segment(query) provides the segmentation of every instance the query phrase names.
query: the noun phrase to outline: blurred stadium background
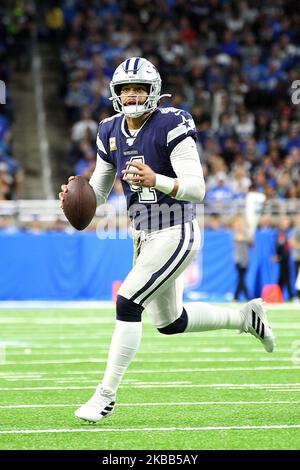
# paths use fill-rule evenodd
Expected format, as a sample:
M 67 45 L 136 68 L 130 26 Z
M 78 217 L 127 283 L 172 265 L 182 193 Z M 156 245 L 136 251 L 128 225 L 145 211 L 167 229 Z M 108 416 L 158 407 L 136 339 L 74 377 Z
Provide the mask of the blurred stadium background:
M 115 290 L 130 268 L 132 260 L 132 242 L 127 233 L 128 223 L 118 180 L 106 207 L 98 209 L 94 221 L 84 232 L 78 233 L 68 224 L 59 206 L 58 197 L 60 186 L 73 173 L 89 178 L 95 166 L 95 138 L 99 120 L 114 114 L 109 99 L 109 82 L 116 65 L 129 56 L 143 56 L 153 62 L 162 74 L 163 92 L 172 93 L 173 97 L 162 105 L 184 108 L 193 115 L 198 131 L 198 145 L 207 184 L 207 195 L 197 214 L 205 236 L 202 252 L 186 273 L 185 298 L 189 300 L 233 301 L 237 282 L 235 234 L 247 226 L 250 240 L 246 277 L 248 296 L 260 296 L 266 287 L 272 286 L 268 299 L 281 300 L 276 287 L 281 273 L 284 300 L 299 300 L 295 282 L 300 262 L 300 251 L 295 243 L 300 240 L 300 106 L 295 100 L 300 72 L 300 2 L 289 0 L 204 0 L 116 0 L 2 1 L 0 9 L 0 288 L 2 339 L 5 350 L 2 391 L 9 390 L 3 402 L 3 436 L 13 438 L 0 448 L 48 448 L 41 437 L 34 441 L 5 434 L 20 422 L 24 429 L 34 429 L 37 417 L 42 418 L 40 426 L 57 427 L 51 421 L 54 415 L 63 427 L 73 413 L 41 415 L 38 406 L 30 415 L 8 414 L 8 406 L 52 403 L 78 403 L 85 399 L 84 392 L 57 397 L 56 391 L 35 399 L 33 379 L 58 380 L 59 362 L 68 363 L 63 351 L 68 334 L 75 334 L 68 349 L 79 365 L 70 365 L 74 383 L 80 374 L 80 362 L 94 362 L 95 355 L 76 342 L 81 333 L 71 329 L 76 327 L 90 338 L 97 313 L 92 311 L 72 312 L 5 310 L 14 301 L 111 301 Z M 241 414 L 233 412 L 229 401 L 212 425 L 237 424 L 271 425 L 273 434 L 247 432 L 247 436 L 223 439 L 227 430 L 217 430 L 215 440 L 208 437 L 188 441 L 192 432 L 182 430 L 178 439 L 168 441 L 165 448 L 199 448 L 299 448 L 299 439 L 286 428 L 275 435 L 276 425 L 298 426 L 292 403 L 298 383 L 283 391 L 284 385 L 297 381 L 294 369 L 298 354 L 298 306 L 286 304 L 274 312 L 275 326 L 283 338 L 273 370 L 281 369 L 272 423 L 265 421 L 265 409 L 269 404 L 256 407 L 257 422 L 241 418 Z M 269 401 L 271 386 L 261 389 L 267 380 L 275 381 L 275 372 L 264 375 L 271 363 L 261 359 L 261 352 L 246 350 L 231 377 L 218 374 L 216 381 L 238 383 L 255 381 L 251 372 L 243 372 L 244 361 L 262 385 L 247 393 L 246 417 L 252 416 L 254 398 Z M 241 347 L 237 338 L 230 337 L 233 347 L 226 351 L 226 337 L 210 334 L 204 339 L 203 362 L 214 372 L 223 360 L 232 372 L 232 362 L 237 361 Z M 138 444 L 136 435 L 129 433 L 121 446 L 159 446 L 164 431 L 157 431 L 158 440 L 146 438 Z M 204 400 L 231 400 L 234 411 L 239 396 L 238 385 L 230 392 L 205 395 Z M 7 382 L 27 379 L 27 393 L 7 388 Z M 47 437 L 50 448 L 71 448 L 68 442 Z M 176 350 L 181 347 L 189 362 L 188 338 L 179 343 L 168 340 Z M 92 448 L 114 448 L 114 439 L 108 438 L 101 443 L 95 439 Z M 190 403 L 199 401 L 198 390 L 184 394 L 180 401 Z M 90 444 L 78 434 L 73 448 L 86 448 Z M 170 380 L 182 379 L 183 360 Z M 102 317 L 112 325 L 114 314 L 105 310 Z M 199 380 L 195 370 L 187 379 L 186 384 Z M 173 415 L 177 424 L 182 421 L 179 409 Z M 55 353 L 52 349 L 54 338 L 60 338 Z M 190 423 L 194 415 L 192 407 L 186 414 Z M 48 363 L 48 372 L 41 372 L 43 361 Z M 43 329 L 40 324 L 47 324 L 48 338 Z M 143 410 L 135 417 L 143 422 Z M 247 295 L 242 293 L 238 300 L 245 300 Z M 151 341 L 159 341 L 154 332 Z M 105 331 L 104 346 L 109 342 Z M 161 404 L 161 417 L 166 415 Z
M 207 184 L 207 194 L 199 215 L 205 232 L 203 254 L 187 276 L 188 297 L 218 300 L 232 300 L 237 280 L 233 253 L 232 232 L 235 216 L 242 215 L 248 224 L 253 243 L 246 279 L 250 297 L 260 295 L 265 285 L 278 283 L 279 266 L 271 256 L 276 253 L 277 226 L 280 220 L 287 218 L 284 230 L 290 233 L 300 208 L 300 144 L 299 127 L 300 107 L 292 102 L 293 83 L 300 78 L 300 17 L 297 2 L 293 1 L 182 1 L 178 0 L 90 1 L 65 0 L 40 2 L 28 1 L 2 2 L 0 29 L 0 77 L 6 88 L 6 103 L 0 105 L 0 201 L 1 271 L 6 273 L 0 288 L 0 299 L 111 299 L 112 283 L 123 279 L 131 263 L 131 242 L 102 240 L 97 245 L 95 231 L 107 228 L 114 218 L 117 229 L 127 230 L 127 220 L 119 182 L 115 186 L 107 207 L 99 209 L 95 220 L 83 235 L 73 233 L 61 211 L 57 198 L 60 186 L 70 174 L 80 174 L 89 178 L 95 166 L 95 138 L 98 122 L 113 113 L 109 99 L 109 81 L 116 66 L 127 56 L 144 56 L 157 65 L 163 78 L 164 91 L 173 93 L 172 100 L 162 103 L 190 110 L 197 125 L 201 158 Z M 79 287 L 75 265 L 68 271 L 69 284 L 61 267 L 75 259 L 90 272 Z M 291 252 L 289 274 L 293 297 L 296 297 L 294 260 L 300 261 L 300 253 Z M 26 270 L 28 283 L 12 283 Z M 123 254 L 118 263 L 108 257 L 114 251 Z M 105 264 L 105 280 L 97 268 L 101 263 Z M 89 279 L 95 275 L 98 271 L 96 284 L 89 288 Z M 54 251 L 59 268 L 51 269 Z M 286 299 L 292 296 L 284 290 Z

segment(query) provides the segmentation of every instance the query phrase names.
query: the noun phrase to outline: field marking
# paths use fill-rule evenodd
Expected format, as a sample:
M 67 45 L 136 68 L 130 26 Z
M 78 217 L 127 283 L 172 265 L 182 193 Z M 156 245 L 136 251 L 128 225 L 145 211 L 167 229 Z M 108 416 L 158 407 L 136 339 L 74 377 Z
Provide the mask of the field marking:
M 96 317 L 87 317 L 86 319 L 72 318 L 63 317 L 63 318 L 48 317 L 42 318 L 33 317 L 29 318 L 23 317 L 0 317 L 0 324 L 7 325 L 24 325 L 28 327 L 39 325 L 53 325 L 56 327 L 63 325 L 83 325 L 88 327 L 93 324 L 100 324 L 98 325 L 109 324 L 114 326 L 115 322 L 115 318 L 104 317 L 100 315 Z M 300 329 L 300 323 L 298 322 L 293 323 L 289 322 L 272 322 L 272 328 L 275 329 L 279 328 L 288 329 Z M 150 325 L 150 322 L 142 322 L 145 324 Z M 202 332 L 194 332 L 197 333 L 204 333 Z
M 156 406 L 191 406 L 214 405 L 259 405 L 263 404 L 270 405 L 277 405 L 282 404 L 291 405 L 300 404 L 300 401 L 289 401 L 278 400 L 274 401 L 216 401 L 188 402 L 155 402 L 145 403 L 118 403 L 116 407 L 133 407 Z M 39 408 L 56 408 L 77 407 L 82 405 L 80 404 L 47 404 L 43 405 L 37 404 L 26 404 L 22 405 L 0 405 L 0 409 L 16 409 Z
M 8 351 L 10 355 L 22 355 L 25 348 L 30 348 L 33 354 L 53 355 L 58 354 L 98 354 L 107 354 L 109 348 L 110 342 L 100 345 L 95 342 L 95 344 L 84 345 L 73 343 L 73 345 L 53 345 L 37 344 L 33 342 L 22 343 L 17 341 L 0 341 L 0 346 L 9 347 Z M 239 353 L 243 352 L 252 353 L 262 353 L 262 347 L 258 346 L 254 344 L 250 345 L 244 342 L 230 347 L 207 346 L 203 347 L 198 346 L 196 342 L 194 346 L 187 346 L 181 345 L 175 349 L 175 347 L 172 343 L 167 345 L 161 344 L 157 344 L 151 348 L 150 344 L 145 344 L 139 349 L 139 354 L 167 354 L 177 352 L 190 353 Z M 292 344 L 288 343 L 286 347 L 276 348 L 276 353 L 288 353 L 292 351 Z M 241 346 L 244 346 L 243 351 L 241 351 Z M 171 346 L 173 350 L 169 351 Z
M 266 356 L 265 358 L 260 357 L 252 358 L 247 358 L 243 357 L 239 358 L 190 358 L 187 360 L 191 363 L 224 362 L 270 362 L 287 362 L 291 363 L 300 362 L 300 358 L 284 357 L 285 358 L 269 357 Z M 46 360 L 18 361 L 7 361 L 1 366 L 14 365 L 35 365 L 58 364 L 74 364 L 97 363 L 106 363 L 108 359 L 91 358 L 82 359 Z M 143 359 L 135 358 L 134 361 L 136 363 L 148 363 L 152 364 L 154 363 L 158 364 L 163 363 L 179 363 L 181 362 L 186 363 L 186 359 L 173 358 L 163 359 Z
M 58 318 L 54 316 L 54 317 L 39 317 L 34 316 L 27 318 L 24 316 L 16 316 L 12 317 L 0 316 L 0 324 L 7 325 L 25 325 L 29 327 L 39 325 L 54 325 L 55 327 L 66 324 L 67 325 L 80 325 L 89 326 L 93 324 L 100 324 L 98 325 L 109 324 L 114 325 L 115 321 L 114 317 L 108 316 L 101 316 L 100 311 L 98 315 L 94 317 L 90 316 L 85 319 L 76 317 L 67 317 L 67 316 Z M 291 322 L 281 321 L 276 321 L 272 322 L 272 328 L 274 329 L 278 328 L 289 329 L 300 329 L 300 322 Z M 147 317 L 143 322 L 143 323 L 148 325 L 152 325 Z
M 114 318 L 108 318 L 102 317 L 99 313 L 99 317 L 87 317 L 86 319 L 70 318 L 65 317 L 63 318 L 40 318 L 12 317 L 10 318 L 0 317 L 0 324 L 9 324 L 13 325 L 18 324 L 22 325 L 24 324 L 28 326 L 28 328 L 37 325 L 53 325 L 57 327 L 64 325 L 82 325 L 89 326 L 93 324 L 98 324 L 100 325 L 105 324 L 109 324 L 114 325 Z
M 28 300 L 30 301 L 0 301 L 0 309 L 50 309 L 87 309 L 110 308 L 114 308 L 115 304 L 111 301 L 34 301 Z
M 300 366 L 289 366 L 283 367 L 265 367 L 223 368 L 204 368 L 186 369 L 164 370 L 155 370 L 133 371 L 129 371 L 126 375 L 143 374 L 157 374 L 180 373 L 189 373 L 218 372 L 240 372 L 244 371 L 247 372 L 271 370 L 299 370 Z M 74 376 L 72 378 L 54 377 L 46 377 L 41 375 L 37 376 L 29 375 L 28 376 L 16 375 L 17 376 L 0 374 L 0 380 L 11 381 L 9 382 L 28 381 L 39 381 L 68 383 L 85 382 L 93 382 L 94 378 L 89 377 L 85 374 L 95 375 L 99 376 L 104 373 L 104 370 L 100 371 L 92 371 L 76 373 L 75 375 L 78 375 L 78 378 Z
M 29 344 L 25 346 L 14 346 L 8 345 L 7 352 L 9 356 L 21 356 L 25 354 L 38 355 L 47 355 L 51 356 L 60 355 L 72 355 L 76 357 L 79 355 L 84 355 L 89 356 L 92 354 L 98 354 L 100 355 L 107 354 L 109 349 L 109 343 L 99 347 L 97 343 L 87 346 L 76 345 L 67 347 L 54 347 L 39 345 Z M 238 345 L 234 348 L 220 348 L 216 347 L 212 348 L 208 348 L 188 347 L 189 348 L 180 347 L 175 349 L 172 344 L 167 345 L 169 348 L 161 349 L 159 344 L 158 344 L 152 347 L 156 349 L 155 351 L 150 348 L 141 347 L 141 349 L 137 352 L 140 354 L 169 354 L 178 352 L 187 353 L 206 353 L 204 354 L 213 353 L 239 353 L 246 352 L 251 354 L 256 353 L 262 353 L 261 347 L 253 348 L 245 346 L 244 350 L 240 349 L 242 345 Z M 289 353 L 294 349 L 289 344 L 286 348 L 276 349 L 276 353 Z M 3 347 L 7 347 L 4 343 Z M 0 342 L 0 347 L 2 346 Z
M 157 349 L 151 351 L 150 349 L 146 351 L 141 349 L 138 353 L 139 355 L 156 354 L 168 354 L 181 353 L 185 354 L 194 353 L 236 353 L 240 351 L 239 348 L 182 348 L 180 347 L 170 351 L 166 349 L 165 350 Z M 48 350 L 42 351 L 32 349 L 31 355 L 47 355 L 51 356 L 60 355 L 87 355 L 86 351 L 80 352 L 80 347 L 76 348 L 76 345 L 73 350 L 53 351 L 49 352 Z M 92 351 L 96 354 L 103 355 L 107 355 L 109 347 L 108 343 L 107 347 L 98 349 L 94 346 L 95 351 Z M 25 352 L 21 351 L 8 351 L 9 356 L 23 356 Z M 261 352 L 261 348 L 250 349 L 251 348 L 246 351 L 252 353 L 257 352 Z M 289 352 L 292 350 L 287 348 L 285 352 Z
M 0 309 L 14 309 L 19 308 L 25 309 L 29 308 L 44 309 L 59 309 L 82 308 L 86 309 L 105 308 L 115 308 L 115 304 L 111 301 L 63 301 L 38 301 L 40 300 L 34 301 L 30 300 L 18 301 L 10 300 L 8 301 L 0 301 Z M 286 310 L 290 311 L 299 310 L 299 303 L 283 302 L 285 303 L 267 303 L 267 310 Z M 216 302 L 212 302 L 206 301 L 212 305 L 230 307 L 240 309 L 244 303 Z
M 33 340 L 27 342 L 15 341 L 0 341 L 0 346 L 9 346 L 9 355 L 22 355 L 24 348 L 31 348 L 33 354 L 47 354 L 51 355 L 58 354 L 74 354 L 74 352 L 82 354 L 100 353 L 107 353 L 110 343 L 110 339 L 107 335 L 108 342 L 99 344 L 101 339 L 103 342 L 103 335 L 102 338 L 95 340 L 94 343 L 83 343 L 79 342 L 54 344 L 54 342 L 50 343 L 37 342 Z M 199 338 L 198 338 L 191 346 L 189 341 L 185 341 L 189 346 L 180 345 L 175 352 L 201 352 L 205 353 L 214 352 L 224 353 L 231 352 L 237 352 L 241 353 L 241 347 L 243 347 L 243 352 L 251 353 L 256 352 L 261 352 L 262 348 L 253 344 L 249 347 L 248 343 L 244 341 L 236 342 L 230 347 L 225 347 L 214 344 L 214 347 L 208 344 L 217 341 L 206 341 L 208 346 L 199 346 Z M 144 343 L 139 350 L 139 354 L 168 353 L 173 345 L 172 342 L 167 344 L 163 341 L 159 344 L 154 345 L 149 342 Z M 291 343 L 287 342 L 286 346 L 276 348 L 276 353 L 290 352 L 292 350 Z M 150 334 L 149 339 L 153 339 Z M 222 343 L 225 343 L 223 338 Z
M 227 388 L 244 389 L 248 388 L 253 389 L 266 389 L 270 390 L 274 389 L 279 390 L 287 390 L 296 391 L 300 390 L 300 383 L 261 383 L 245 383 L 237 384 L 227 383 L 205 384 L 197 384 L 177 382 L 166 382 L 165 383 L 157 382 L 152 383 L 146 382 L 136 382 L 125 384 L 124 383 L 119 386 L 122 388 L 195 388 Z M 57 390 L 87 390 L 94 389 L 95 386 L 47 386 L 43 387 L 1 387 L 0 391 L 34 391 Z
M 227 350 L 220 348 L 209 348 L 205 349 L 199 348 L 177 348 L 172 350 L 165 350 L 155 349 L 155 351 L 146 351 L 142 350 L 137 353 L 141 356 L 154 355 L 173 355 L 177 353 L 186 354 L 208 354 L 236 354 L 240 352 L 239 348 Z M 88 353 L 85 351 L 80 352 L 78 347 L 77 349 L 75 346 L 73 350 L 66 350 L 54 352 L 34 350 L 35 349 L 29 348 L 30 352 L 26 347 L 27 351 L 11 351 L 7 350 L 7 356 L 11 357 L 14 356 L 19 357 L 17 356 L 23 357 L 24 355 L 37 356 L 55 356 L 84 356 Z M 109 347 L 109 343 L 106 348 L 96 350 L 96 348 L 90 348 L 89 353 L 93 353 L 98 355 L 107 357 Z M 260 353 L 262 352 L 262 348 L 258 348 L 252 349 L 250 348 L 246 351 L 250 353 L 248 354 Z M 293 352 L 292 348 L 288 348 L 281 352 Z M 256 357 L 252 360 L 255 361 Z M 95 349 L 93 352 L 91 349 Z
M 251 425 L 231 426 L 216 426 L 194 427 L 168 427 L 152 428 L 150 427 L 142 428 L 90 428 L 92 427 L 69 429 L 46 429 L 24 430 L 10 430 L 0 431 L 0 434 L 29 434 L 52 433 L 69 433 L 92 432 L 142 432 L 140 431 L 148 432 L 152 432 L 157 431 L 161 432 L 168 431 L 166 432 L 175 431 L 208 431 L 231 430 L 241 430 L 264 429 L 295 429 L 300 428 L 300 424 L 289 425 L 287 424 L 280 424 L 278 425 L 257 425 L 249 426 Z

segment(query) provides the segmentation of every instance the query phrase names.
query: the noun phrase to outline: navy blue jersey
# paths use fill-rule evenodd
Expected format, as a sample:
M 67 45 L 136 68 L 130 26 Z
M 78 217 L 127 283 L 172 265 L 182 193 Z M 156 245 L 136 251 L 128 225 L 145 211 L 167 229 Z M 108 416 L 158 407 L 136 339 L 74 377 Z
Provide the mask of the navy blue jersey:
M 126 161 L 135 161 L 147 164 L 156 173 L 175 178 L 176 176 L 171 164 L 170 155 L 177 144 L 189 136 L 196 138 L 196 131 L 194 122 L 190 114 L 183 110 L 171 107 L 167 108 L 157 108 L 143 125 L 136 136 L 132 136 L 128 128 L 124 114 L 118 114 L 102 121 L 99 125 L 97 140 L 98 156 L 115 167 L 122 183 L 124 193 L 126 197 L 128 211 L 137 229 L 155 229 L 162 228 L 191 220 L 193 216 L 193 205 L 188 201 L 178 201 L 159 191 L 154 188 L 139 187 L 128 183 L 121 171 L 126 168 Z

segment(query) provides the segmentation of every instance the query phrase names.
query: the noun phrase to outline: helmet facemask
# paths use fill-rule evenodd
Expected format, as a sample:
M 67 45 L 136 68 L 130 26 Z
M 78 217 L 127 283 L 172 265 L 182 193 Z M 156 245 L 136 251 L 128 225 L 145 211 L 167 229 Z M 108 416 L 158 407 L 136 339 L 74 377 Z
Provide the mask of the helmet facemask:
M 130 80 L 123 83 L 119 83 L 116 85 L 110 85 L 112 95 L 113 105 L 115 111 L 123 114 L 128 117 L 139 117 L 148 112 L 152 112 L 157 106 L 157 97 L 159 94 L 160 88 L 160 84 L 154 83 L 144 82 L 138 81 L 138 82 Z M 123 84 L 124 85 L 128 85 L 136 83 L 146 86 L 148 89 L 148 95 L 142 94 L 129 94 L 136 100 L 136 104 L 128 105 L 124 105 L 122 101 L 125 95 L 121 95 L 120 91 Z M 143 104 L 139 103 L 139 97 L 147 98 Z

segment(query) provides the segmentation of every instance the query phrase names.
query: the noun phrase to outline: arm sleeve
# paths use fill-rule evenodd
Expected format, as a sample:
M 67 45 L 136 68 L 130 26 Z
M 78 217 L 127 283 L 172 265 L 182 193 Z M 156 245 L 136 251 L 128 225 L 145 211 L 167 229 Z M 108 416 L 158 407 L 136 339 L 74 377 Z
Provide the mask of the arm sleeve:
M 178 200 L 185 200 L 193 202 L 201 202 L 205 195 L 205 185 L 202 168 L 195 141 L 192 137 L 188 137 L 177 144 L 170 155 L 170 159 L 173 169 L 176 174 L 178 182 L 178 188 L 176 196 L 174 198 Z M 160 190 L 168 194 L 171 192 L 174 186 L 174 179 L 161 175 L 157 175 L 155 187 Z
M 201 202 L 205 195 L 205 185 L 202 167 L 200 161 L 200 157 L 198 153 L 195 141 L 192 137 L 187 137 L 176 146 L 171 153 L 170 158 L 172 166 L 177 176 L 179 187 L 175 199 L 180 200 L 187 200 L 195 202 Z
M 107 198 L 110 193 L 114 183 L 116 175 L 116 169 L 112 164 L 105 161 L 97 154 L 97 160 L 96 167 L 93 173 L 89 182 L 93 189 L 95 193 L 97 201 L 97 206 L 106 202 Z

